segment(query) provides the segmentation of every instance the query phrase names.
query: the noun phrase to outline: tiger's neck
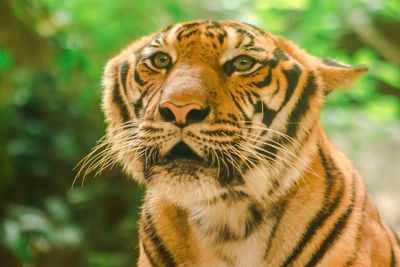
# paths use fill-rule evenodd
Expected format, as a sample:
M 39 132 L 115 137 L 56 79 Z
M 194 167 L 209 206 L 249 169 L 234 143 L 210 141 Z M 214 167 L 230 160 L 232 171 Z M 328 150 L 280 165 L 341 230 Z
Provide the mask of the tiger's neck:
M 219 261 L 232 264 L 226 266 L 257 266 L 266 261 L 272 266 L 285 261 L 282 255 L 295 255 L 285 259 L 291 262 L 295 262 L 297 255 L 293 254 L 293 248 L 299 245 L 298 240 L 302 240 L 302 234 L 306 229 L 317 230 L 329 215 L 323 206 L 335 207 L 335 199 L 343 200 L 351 198 L 351 186 L 352 174 L 341 171 L 351 165 L 326 138 L 323 132 L 316 132 L 310 145 L 313 149 L 313 153 L 305 154 L 303 158 L 307 164 L 301 165 L 304 170 L 287 171 L 283 179 L 297 179 L 283 184 L 288 187 L 283 190 L 279 190 L 279 194 L 269 194 L 268 189 L 264 195 L 252 195 L 247 191 L 232 194 L 208 204 L 179 207 L 164 200 L 159 201 L 157 209 L 151 212 L 155 222 L 169 220 L 167 234 L 172 240 L 184 240 L 191 244 L 185 251 L 190 256 L 185 256 L 193 259 L 197 258 L 198 262 L 220 264 Z M 319 203 L 321 199 L 325 199 L 327 203 Z M 197 250 L 203 252 L 195 255 Z M 198 247 L 192 248 L 194 243 Z M 246 258 L 239 255 L 248 255 Z M 319 217 L 314 219 L 316 213 Z
M 317 140 L 321 139 L 330 142 L 322 135 L 315 133 L 305 149 L 309 152 L 303 154 L 299 161 L 292 165 L 292 169 L 281 170 L 282 176 L 265 177 L 264 180 L 272 179 L 276 179 L 279 183 L 269 182 L 254 184 L 250 183 L 253 177 L 247 177 L 247 182 L 236 191 L 221 198 L 211 203 L 187 207 L 188 215 L 188 220 L 192 223 L 193 229 L 204 243 L 211 245 L 219 245 L 228 242 L 233 242 L 238 243 L 243 240 L 246 243 L 255 236 L 258 240 L 263 239 L 269 244 L 276 231 L 276 226 L 280 221 L 290 199 L 296 194 L 303 194 L 303 198 L 305 202 L 309 197 L 313 197 L 318 194 L 323 194 L 323 179 L 321 163 L 318 150 L 319 145 Z M 251 175 L 258 175 L 266 170 L 261 168 L 252 172 Z M 256 182 L 261 177 L 257 177 Z

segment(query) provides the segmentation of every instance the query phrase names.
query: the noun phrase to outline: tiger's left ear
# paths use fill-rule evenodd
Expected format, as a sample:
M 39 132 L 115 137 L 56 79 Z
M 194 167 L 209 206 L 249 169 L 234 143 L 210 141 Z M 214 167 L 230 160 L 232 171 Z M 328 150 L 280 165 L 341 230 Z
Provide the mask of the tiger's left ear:
M 320 62 L 318 68 L 319 72 L 324 84 L 325 90 L 325 95 L 326 95 L 333 91 L 333 90 L 343 86 L 346 87 L 350 86 L 361 74 L 369 70 L 369 66 L 365 65 L 355 66 L 349 65 L 333 60 L 329 58 L 319 58 Z

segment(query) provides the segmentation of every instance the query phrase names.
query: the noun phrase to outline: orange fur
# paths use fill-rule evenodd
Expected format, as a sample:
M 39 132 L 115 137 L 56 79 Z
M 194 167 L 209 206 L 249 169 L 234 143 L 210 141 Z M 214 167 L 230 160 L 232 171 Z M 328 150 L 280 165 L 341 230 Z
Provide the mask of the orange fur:
M 108 124 L 107 139 L 108 149 L 100 164 L 120 162 L 128 174 L 147 187 L 140 225 L 140 266 L 400 266 L 399 236 L 381 220 L 358 173 L 344 155 L 329 141 L 320 124 L 319 113 L 325 95 L 341 86 L 349 86 L 359 75 L 368 70 L 368 66 L 351 66 L 328 59 L 321 59 L 308 54 L 293 43 L 244 23 L 232 21 L 192 21 L 174 25 L 158 33 L 135 42 L 110 61 L 105 69 L 103 106 Z M 197 107 L 179 119 L 179 124 L 174 119 L 174 112 L 180 112 L 183 108 Z M 154 58 L 157 54 L 165 61 L 155 62 Z

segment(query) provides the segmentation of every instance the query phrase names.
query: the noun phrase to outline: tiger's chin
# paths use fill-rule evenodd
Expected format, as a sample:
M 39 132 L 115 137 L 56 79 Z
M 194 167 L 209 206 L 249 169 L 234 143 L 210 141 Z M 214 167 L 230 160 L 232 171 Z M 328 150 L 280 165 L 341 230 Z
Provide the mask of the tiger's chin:
M 229 190 L 218 182 L 218 168 L 209 167 L 198 161 L 191 159 L 174 159 L 167 162 L 152 165 L 145 167 L 144 163 L 139 161 L 131 162 L 130 167 L 124 169 L 126 172 L 139 182 L 144 184 L 147 188 L 147 193 L 150 194 L 152 199 L 162 199 L 170 202 L 176 205 L 186 207 L 205 204 L 216 199 Z
M 217 180 L 218 174 L 218 170 L 213 168 L 209 168 L 200 163 L 190 159 L 175 159 L 165 164 L 152 166 L 147 169 L 145 175 L 148 181 L 147 186 L 148 191 L 155 198 L 164 199 L 180 206 L 188 206 L 204 204 L 216 198 L 225 192 L 226 188 L 221 187 Z

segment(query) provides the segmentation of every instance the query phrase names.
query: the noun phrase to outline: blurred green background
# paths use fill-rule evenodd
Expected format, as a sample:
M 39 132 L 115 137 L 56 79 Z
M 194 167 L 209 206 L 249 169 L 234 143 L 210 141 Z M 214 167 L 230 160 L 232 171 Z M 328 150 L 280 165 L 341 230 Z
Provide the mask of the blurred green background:
M 90 150 L 103 135 L 106 127 L 100 107 L 102 89 L 100 83 L 103 68 L 107 60 L 131 41 L 175 22 L 193 19 L 236 19 L 251 23 L 294 41 L 314 55 L 334 58 L 352 64 L 368 64 L 372 69 L 349 90 L 336 91 L 328 96 L 322 115 L 324 125 L 333 140 L 346 152 L 359 168 L 385 219 L 399 229 L 400 223 L 399 169 L 400 159 L 400 0 L 253 0 L 166 0 L 162 1 L 116 0 L 0 0 L 0 266 L 134 266 L 137 258 L 137 223 L 140 204 L 144 190 L 120 172 L 120 167 L 107 170 L 94 179 L 90 174 L 83 187 L 70 188 L 76 172 L 72 169 Z

